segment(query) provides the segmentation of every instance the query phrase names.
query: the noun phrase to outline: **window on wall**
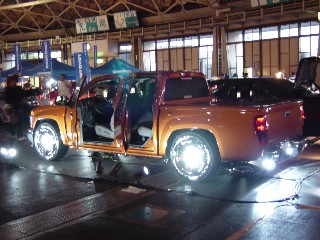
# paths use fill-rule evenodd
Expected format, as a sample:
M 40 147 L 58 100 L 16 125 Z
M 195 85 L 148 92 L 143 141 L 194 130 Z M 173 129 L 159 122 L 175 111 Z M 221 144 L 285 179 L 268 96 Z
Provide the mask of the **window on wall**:
M 212 47 L 213 43 L 213 39 L 212 35 L 202 35 L 204 36 L 200 36 L 200 46 L 206 46 L 211 45 Z
M 306 35 L 319 34 L 319 23 L 314 21 L 312 22 L 305 22 L 301 23 L 300 34 L 302 35 Z
M 197 47 L 199 44 L 199 40 L 197 36 L 192 36 L 194 37 L 186 37 L 184 40 L 184 46 L 187 47 Z
M 204 46 L 199 48 L 199 71 L 205 74 L 207 79 L 209 79 L 213 76 L 211 76 L 212 64 L 212 58 L 213 46 Z
M 271 39 L 279 38 L 278 37 L 278 28 L 277 26 L 274 26 L 270 27 L 266 27 L 261 29 L 262 35 L 262 40 Z
M 289 54 L 294 55 L 299 53 L 299 59 L 304 58 L 302 57 L 316 56 L 318 55 L 319 35 L 319 22 L 315 21 L 310 21 L 306 22 L 288 24 L 284 24 L 277 26 L 272 26 L 260 28 L 250 29 L 244 31 L 244 38 L 242 42 L 242 36 L 241 31 L 228 32 L 228 39 L 227 48 L 228 52 L 227 57 L 229 66 L 229 74 L 232 74 L 236 70 L 239 76 L 240 71 L 243 67 L 244 56 L 242 54 L 243 50 L 241 50 L 245 41 L 249 41 L 269 39 L 285 38 L 294 37 L 299 37 L 299 48 L 289 48 Z M 262 50 L 262 54 L 268 54 L 265 53 Z M 261 38 L 260 35 L 259 30 L 261 33 Z M 260 37 L 257 39 L 258 35 Z
M 162 50 L 178 48 L 189 48 L 191 47 L 200 49 L 198 51 L 197 60 L 199 57 L 199 71 L 202 71 L 208 78 L 211 77 L 212 60 L 213 42 L 213 36 L 209 34 L 208 35 L 194 36 L 182 37 L 180 38 L 164 39 L 152 41 L 148 41 L 143 43 L 143 54 L 144 70 L 149 71 L 157 70 L 156 69 L 157 64 L 156 53 L 157 50 Z
M 147 71 L 156 71 L 156 62 L 155 51 L 150 51 L 146 52 L 143 52 L 143 58 L 144 70 Z
M 212 63 L 213 43 L 213 36 L 211 35 L 201 35 L 199 39 L 200 44 L 199 51 L 199 71 L 200 71 L 205 74 L 207 79 L 210 79 L 212 76 L 211 72 L 212 70 Z
M 281 25 L 280 28 L 280 37 L 282 38 L 289 37 L 293 37 L 298 36 L 298 31 L 299 33 L 298 28 L 299 30 L 298 25 L 297 23 L 293 23 L 295 24 L 291 24 Z
M 242 42 L 242 31 L 235 31 L 233 32 L 229 32 L 227 36 L 229 37 L 227 39 L 228 43 Z
M 299 59 L 306 57 L 315 56 L 319 55 L 318 54 L 318 50 L 319 32 L 319 23 L 314 21 L 310 22 L 305 22 L 301 23 L 300 31 L 299 46 L 300 46 L 299 53 Z
M 32 63 L 37 64 L 41 63 L 43 58 L 43 53 L 40 51 L 36 51 L 38 52 L 22 52 L 21 55 L 21 60 L 27 60 L 31 62 Z M 14 67 L 15 67 L 15 55 L 12 53 L 8 54 L 6 54 L 5 57 L 6 59 L 4 65 L 5 66 L 4 69 L 8 69 Z M 52 60 L 54 58 L 58 60 L 59 61 L 61 61 L 61 51 L 59 50 L 51 50 L 51 56 Z
M 143 45 L 143 49 L 144 51 L 148 51 L 155 50 L 156 48 L 156 42 L 154 41 L 147 41 L 149 42 L 144 42 Z
M 170 39 L 170 48 L 179 48 L 183 47 L 183 38 L 173 38 L 175 39 Z
M 165 40 L 157 40 L 156 44 L 156 48 L 159 49 L 168 49 L 169 47 L 169 40 L 167 39 Z
M 51 56 L 52 60 L 54 58 L 58 60 L 59 61 L 61 61 L 61 51 L 59 50 L 52 50 L 51 52 Z M 39 60 L 40 58 L 42 62 L 43 57 L 43 53 L 41 52 L 39 52 Z M 30 52 L 29 55 L 30 57 Z M 37 52 L 36 54 L 38 54 Z
M 144 70 L 147 71 L 155 71 L 156 69 L 156 56 L 155 52 L 156 46 L 156 42 L 154 41 L 143 42 L 143 62 Z
M 255 28 L 257 29 L 251 29 L 245 30 L 244 37 L 244 41 L 252 41 L 259 40 L 259 28 Z
M 243 47 L 242 43 L 238 43 L 236 44 L 232 44 L 228 45 L 227 49 L 228 53 L 228 56 L 235 56 L 233 57 L 228 57 L 228 61 L 229 71 L 228 70 L 229 77 L 241 77 L 243 73 L 244 69 L 243 68 Z
M 119 44 L 119 58 L 129 63 L 131 62 L 131 55 L 132 45 L 129 43 L 123 43 Z

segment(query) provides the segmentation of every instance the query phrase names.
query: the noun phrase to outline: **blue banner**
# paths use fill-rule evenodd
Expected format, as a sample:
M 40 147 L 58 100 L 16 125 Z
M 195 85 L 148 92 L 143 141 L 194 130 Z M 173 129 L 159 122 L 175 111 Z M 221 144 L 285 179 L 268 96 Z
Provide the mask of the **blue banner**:
M 44 40 L 43 42 L 42 40 L 42 45 L 43 61 L 43 69 L 46 70 L 50 70 L 50 72 L 52 68 L 51 67 L 51 50 L 50 41 L 48 40 Z
M 15 44 L 14 47 L 15 63 L 16 71 L 17 73 L 21 73 L 22 72 L 21 57 L 21 48 L 20 44 Z
M 82 45 L 82 52 L 86 53 L 87 55 L 87 51 L 88 43 L 87 42 L 83 42 Z
M 85 54 L 86 62 L 85 60 L 86 68 L 87 82 L 90 82 L 91 80 L 91 74 L 90 61 L 89 54 Z
M 97 45 L 94 45 L 94 68 L 98 67 L 97 66 Z
M 78 86 L 80 83 L 80 79 L 85 75 L 86 75 L 85 55 L 83 52 L 77 52 L 79 53 L 74 53 L 74 57 L 75 75 Z

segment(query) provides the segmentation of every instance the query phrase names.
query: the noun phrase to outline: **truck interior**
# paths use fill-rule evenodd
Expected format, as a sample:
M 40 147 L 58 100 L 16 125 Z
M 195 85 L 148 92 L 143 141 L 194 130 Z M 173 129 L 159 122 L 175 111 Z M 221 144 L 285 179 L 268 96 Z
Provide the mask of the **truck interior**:
M 82 93 L 79 97 L 78 107 L 81 114 L 81 125 L 83 142 L 93 142 L 97 143 L 110 144 L 114 141 L 115 134 L 114 121 L 116 107 L 114 102 L 117 92 L 119 82 L 106 80 L 98 82 L 87 91 Z M 154 78 L 136 78 L 133 83 L 127 98 L 127 103 L 126 110 L 128 114 L 130 126 L 130 145 L 135 146 L 141 146 L 152 136 L 153 118 L 153 102 L 156 82 Z

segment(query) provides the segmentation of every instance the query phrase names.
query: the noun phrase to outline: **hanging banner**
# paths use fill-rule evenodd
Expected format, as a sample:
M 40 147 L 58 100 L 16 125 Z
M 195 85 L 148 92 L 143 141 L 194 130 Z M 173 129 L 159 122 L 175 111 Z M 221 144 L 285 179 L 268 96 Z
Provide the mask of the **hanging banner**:
M 90 82 L 91 80 L 91 74 L 90 61 L 89 54 L 85 54 L 85 62 L 86 72 L 87 78 L 87 82 Z
M 74 57 L 75 75 L 78 86 L 80 83 L 80 79 L 85 75 L 86 75 L 85 58 L 85 54 L 82 52 L 77 52 L 79 53 L 74 53 Z
M 91 77 L 90 60 L 88 51 L 90 48 L 90 44 L 86 42 L 85 42 L 83 43 L 82 44 L 82 50 L 84 54 L 84 63 L 85 71 L 87 78 L 87 82 L 91 81 Z
M 139 25 L 139 24 L 137 16 L 136 11 L 128 11 L 124 12 L 114 13 L 114 20 L 116 29 L 127 28 L 131 28 L 140 26 Z
M 77 34 L 86 33 L 97 32 L 101 31 L 105 31 L 109 30 L 109 25 L 107 15 L 99 15 L 99 16 L 84 18 L 76 19 L 75 21 Z
M 43 61 L 43 68 L 44 70 L 51 71 L 52 67 L 51 69 L 51 50 L 50 41 L 48 40 L 44 40 L 43 42 L 42 40 L 42 45 Z
M 21 73 L 22 71 L 21 56 L 21 48 L 20 44 L 14 44 L 14 48 L 15 62 L 16 71 L 17 73 Z
M 83 42 L 82 45 L 82 53 L 83 51 L 86 55 L 87 53 L 88 47 L 88 43 L 87 42 Z
M 94 68 L 98 67 L 97 66 L 97 45 L 94 45 Z

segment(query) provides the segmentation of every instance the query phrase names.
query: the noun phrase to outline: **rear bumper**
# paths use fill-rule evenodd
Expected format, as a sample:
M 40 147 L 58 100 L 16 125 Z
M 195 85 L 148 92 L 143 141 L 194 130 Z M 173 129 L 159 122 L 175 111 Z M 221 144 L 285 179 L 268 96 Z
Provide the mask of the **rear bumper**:
M 263 165 L 265 165 L 269 166 L 274 165 L 274 166 L 280 163 L 288 160 L 295 157 L 302 151 L 307 147 L 313 144 L 316 140 L 316 138 L 299 137 L 299 138 L 289 140 L 281 142 L 268 148 L 263 151 L 259 159 L 259 161 L 261 161 Z

